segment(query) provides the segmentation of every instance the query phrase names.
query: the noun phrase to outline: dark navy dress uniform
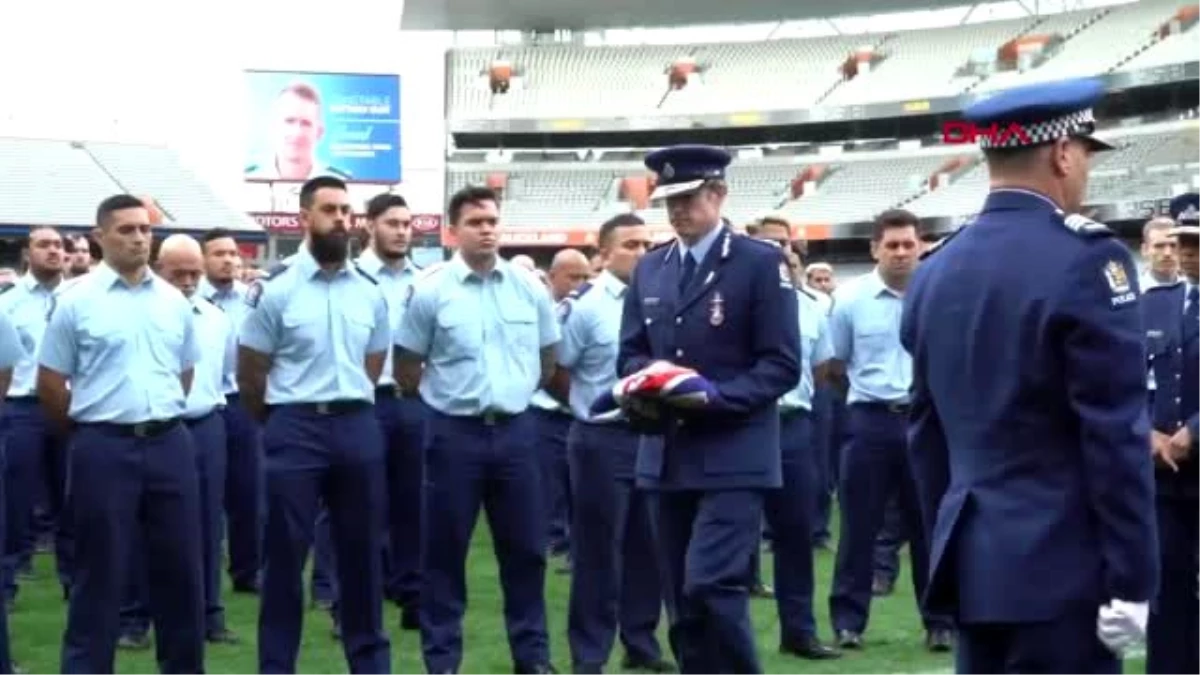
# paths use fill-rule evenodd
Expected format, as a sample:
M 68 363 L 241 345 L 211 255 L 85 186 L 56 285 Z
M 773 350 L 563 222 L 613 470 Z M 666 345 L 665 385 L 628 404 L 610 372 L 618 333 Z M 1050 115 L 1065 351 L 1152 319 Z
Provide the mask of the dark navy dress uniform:
M 181 376 L 200 360 L 192 304 L 175 288 L 147 269 L 143 281 L 131 286 L 104 262 L 58 295 L 39 352 L 40 367 L 65 375 L 71 387 L 69 415 L 73 423 L 68 472 L 68 503 L 75 528 L 76 560 L 62 651 L 63 673 L 112 673 L 119 632 L 119 609 L 136 537 L 140 537 L 146 555 L 149 583 L 149 608 L 156 629 L 158 666 L 162 672 L 202 672 L 204 643 L 199 481 L 192 438 L 181 420 L 187 409 Z
M 1145 352 L 1135 266 L 1128 251 L 1107 227 L 1064 212 L 1045 195 L 1018 189 L 993 189 L 976 220 L 942 243 L 919 267 L 908 289 L 901 336 L 914 361 L 913 404 L 909 432 L 925 524 L 931 543 L 931 573 L 925 608 L 954 615 L 960 628 L 956 657 L 958 672 L 1119 672 L 1119 659 L 1098 639 L 1097 610 L 1110 601 L 1145 602 L 1154 596 L 1158 574 L 1152 474 L 1145 395 Z M 1102 95 L 1102 87 L 1087 82 L 1045 85 L 1001 93 L 966 112 L 975 123 L 1026 122 L 1036 143 L 1071 135 L 1088 140 L 1092 127 L 1089 106 Z
M 24 348 L 22 339 L 7 314 L 0 312 L 0 372 L 7 371 L 10 375 L 22 360 L 30 357 Z M 9 643 L 9 633 L 7 623 L 7 602 L 0 606 L 0 673 L 13 673 Z M 0 541 L 2 541 L 5 529 L 5 501 L 0 493 Z M 6 448 L 0 446 L 0 467 L 4 465 Z M 4 447 L 9 441 L 6 433 L 0 440 Z M 0 490 L 4 490 L 7 486 L 0 480 Z
M 387 304 L 376 280 L 348 260 L 335 272 L 324 272 L 306 247 L 247 292 L 249 309 L 238 338 L 241 346 L 272 357 L 265 396 L 269 411 L 263 430 L 267 504 L 263 577 L 258 632 L 259 670 L 264 673 L 295 672 L 303 618 L 302 572 L 312 540 L 320 502 L 330 511 L 333 547 L 338 561 L 339 616 L 345 656 L 353 673 L 390 673 L 390 645 L 382 626 L 382 536 L 384 511 L 384 441 L 374 413 L 375 385 L 363 367 L 367 355 L 386 353 L 390 342 Z
M 486 275 L 473 271 L 459 255 L 442 265 L 431 267 L 413 285 L 395 345 L 425 360 L 419 395 L 429 407 L 426 448 L 426 532 L 420 617 L 424 660 L 428 672 L 457 672 L 462 659 L 462 618 L 466 608 L 466 563 L 480 506 L 486 510 L 499 566 L 509 644 L 516 672 L 541 672 L 550 662 L 545 613 L 545 517 L 540 486 L 540 457 L 531 441 L 535 436 L 534 419 L 526 411 L 541 379 L 540 351 L 559 342 L 559 326 L 549 294 L 536 276 L 500 258 Z
M 1170 436 L 1187 426 L 1193 439 L 1189 455 L 1178 462 L 1178 472 L 1159 466 L 1156 471 L 1156 506 L 1161 564 L 1159 592 L 1151 610 L 1147 640 L 1147 673 L 1183 673 L 1200 672 L 1200 604 L 1197 599 L 1198 559 L 1200 553 L 1200 462 L 1197 458 L 1198 414 L 1200 402 L 1200 294 L 1195 278 L 1147 290 L 1141 300 L 1149 365 L 1151 424 L 1155 430 Z M 1179 233 L 1181 245 L 1197 246 L 1200 229 L 1193 226 Z
M 10 601 L 18 591 L 14 571 L 28 568 L 36 540 L 34 512 L 40 495 L 44 493 L 47 519 L 53 532 L 57 574 L 64 591 L 69 588 L 72 546 L 69 521 L 64 508 L 67 450 L 66 440 L 50 423 L 38 403 L 36 392 L 37 351 L 44 334 L 56 289 L 41 284 L 30 274 L 26 274 L 0 293 L 0 312 L 7 314 L 20 337 L 26 355 L 14 368 L 2 415 L 6 444 L 6 552 L 6 595 Z
M 590 413 L 590 405 L 618 380 L 616 364 L 623 300 L 628 285 L 607 270 L 560 302 L 559 313 L 563 323 L 557 363 L 570 374 L 570 399 L 573 418 L 567 437 L 568 462 L 575 488 L 572 529 L 572 571 L 567 632 L 575 673 L 599 672 L 608 661 L 618 627 L 626 654 L 625 669 L 659 665 L 663 657 L 655 634 L 662 612 L 663 604 L 653 524 L 645 494 L 635 487 L 634 470 L 641 435 L 624 419 L 599 423 Z
M 636 268 L 623 307 L 618 373 L 627 376 L 661 359 L 693 369 L 713 383 L 729 410 L 668 414 L 639 450 L 636 468 L 637 486 L 653 492 L 673 651 L 683 672 L 758 672 L 760 668 L 748 604 L 748 582 L 753 554 L 759 544 L 765 491 L 781 486 L 780 429 L 777 400 L 801 380 L 796 295 L 781 251 L 771 244 L 750 239 L 719 225 L 689 249 L 677 240 L 650 250 Z M 706 180 L 722 178 L 730 157 L 725 151 L 704 146 L 679 146 L 651 154 L 645 163 L 660 176 L 655 198 L 699 188 Z

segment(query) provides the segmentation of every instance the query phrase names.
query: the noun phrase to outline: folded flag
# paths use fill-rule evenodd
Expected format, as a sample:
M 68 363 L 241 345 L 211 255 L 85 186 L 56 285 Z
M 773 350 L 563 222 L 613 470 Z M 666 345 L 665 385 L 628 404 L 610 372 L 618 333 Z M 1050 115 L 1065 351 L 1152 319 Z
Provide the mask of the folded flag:
M 606 421 L 620 417 L 624 408 L 632 408 L 635 414 L 653 417 L 658 407 L 650 404 L 654 401 L 681 408 L 698 409 L 720 404 L 720 396 L 712 383 L 692 369 L 662 362 L 658 362 L 616 382 L 613 387 L 595 400 L 590 409 L 594 420 Z

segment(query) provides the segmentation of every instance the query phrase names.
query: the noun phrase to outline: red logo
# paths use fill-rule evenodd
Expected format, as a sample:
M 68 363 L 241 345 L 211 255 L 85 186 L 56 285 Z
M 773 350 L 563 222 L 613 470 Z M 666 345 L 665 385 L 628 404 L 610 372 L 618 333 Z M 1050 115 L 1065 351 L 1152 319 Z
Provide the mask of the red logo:
M 1017 145 L 1032 145 L 1029 133 L 1020 125 L 1016 123 L 1010 123 L 1006 126 L 995 123 L 983 126 L 962 120 L 943 123 L 942 136 L 942 142 L 948 144 L 976 144 L 979 138 L 988 138 L 990 146 L 999 147 L 1008 146 L 1015 140 Z

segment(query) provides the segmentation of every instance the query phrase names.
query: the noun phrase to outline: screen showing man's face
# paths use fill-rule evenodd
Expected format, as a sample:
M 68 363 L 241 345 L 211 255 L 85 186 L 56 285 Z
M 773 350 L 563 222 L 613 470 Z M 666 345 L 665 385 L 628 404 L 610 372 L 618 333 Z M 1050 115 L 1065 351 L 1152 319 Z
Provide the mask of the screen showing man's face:
M 290 92 L 281 95 L 276 104 L 276 158 L 286 163 L 306 164 L 312 162 L 315 150 L 323 131 L 320 120 L 320 111 L 318 103 Z

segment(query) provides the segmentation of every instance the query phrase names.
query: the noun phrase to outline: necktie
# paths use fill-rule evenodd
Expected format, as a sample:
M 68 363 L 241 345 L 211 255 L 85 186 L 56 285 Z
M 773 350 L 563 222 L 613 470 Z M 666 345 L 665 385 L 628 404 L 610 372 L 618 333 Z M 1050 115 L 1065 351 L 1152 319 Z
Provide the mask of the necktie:
M 684 261 L 683 270 L 679 282 L 679 291 L 681 293 L 689 286 L 696 271 L 696 261 L 694 256 L 689 252 L 684 254 Z
M 1185 309 L 1184 315 L 1186 319 L 1192 322 L 1200 322 L 1200 292 L 1200 286 L 1192 285 L 1187 296 L 1187 303 Z

